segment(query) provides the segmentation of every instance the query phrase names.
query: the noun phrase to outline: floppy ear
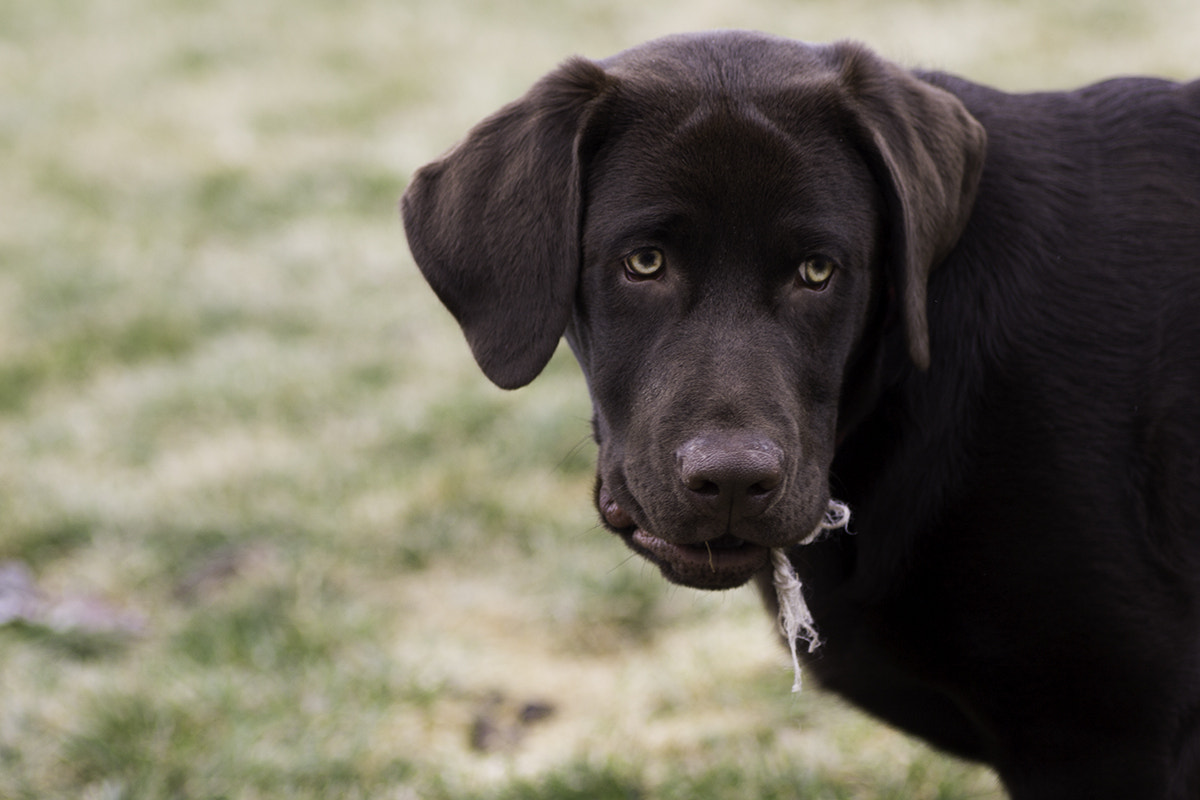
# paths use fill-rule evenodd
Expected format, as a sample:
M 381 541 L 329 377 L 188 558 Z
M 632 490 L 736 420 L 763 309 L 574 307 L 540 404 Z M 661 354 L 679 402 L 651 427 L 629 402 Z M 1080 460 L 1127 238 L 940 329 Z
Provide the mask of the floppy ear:
M 986 151 L 986 132 L 956 97 L 856 45 L 842 43 L 831 48 L 840 69 L 839 81 L 867 153 L 882 182 L 890 214 L 890 264 L 911 357 L 920 370 L 929 368 L 930 350 L 927 316 L 927 283 L 931 272 L 953 249 L 969 218 L 983 168 Z
M 477 125 L 459 145 L 415 174 L 401 201 L 402 217 L 410 249 L 425 278 L 461 326 L 478 365 L 493 382 L 504 388 L 516 388 L 531 382 L 547 364 L 570 319 L 579 269 L 582 189 L 580 145 L 599 98 L 611 81 L 601 67 L 580 58 L 567 62 L 537 82 L 527 94 Z

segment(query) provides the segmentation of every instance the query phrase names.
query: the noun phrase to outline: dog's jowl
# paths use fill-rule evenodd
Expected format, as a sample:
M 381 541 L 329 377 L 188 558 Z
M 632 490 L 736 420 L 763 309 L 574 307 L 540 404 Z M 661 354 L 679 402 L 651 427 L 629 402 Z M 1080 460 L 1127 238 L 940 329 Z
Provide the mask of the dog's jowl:
M 991 764 L 1017 800 L 1200 798 L 1200 85 L 1123 78 L 1065 93 L 1010 95 L 943 74 L 908 72 L 853 44 L 813 46 L 746 32 L 667 37 L 598 62 L 571 59 L 477 127 L 453 150 L 416 173 L 402 200 L 407 241 L 424 276 L 461 325 L 479 366 L 499 386 L 515 388 L 535 379 L 564 335 L 587 376 L 599 449 L 595 502 L 604 525 L 676 583 L 720 590 L 757 580 L 771 605 L 771 551 L 787 551 L 824 644 L 806 665 L 822 686 L 947 751 Z M 833 497 L 850 507 L 853 531 L 800 545 L 820 524 Z

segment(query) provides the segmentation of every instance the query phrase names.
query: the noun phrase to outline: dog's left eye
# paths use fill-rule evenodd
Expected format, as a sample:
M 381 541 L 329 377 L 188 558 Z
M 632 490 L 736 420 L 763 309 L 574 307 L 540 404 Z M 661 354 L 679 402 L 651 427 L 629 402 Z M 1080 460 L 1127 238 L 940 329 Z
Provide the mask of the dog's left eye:
M 797 278 L 800 284 L 806 288 L 819 291 L 826 288 L 838 265 L 831 259 L 819 256 L 805 260 L 798 269 Z
M 665 256 L 663 252 L 655 248 L 646 248 L 635 251 L 624 258 L 624 264 L 627 274 L 636 279 L 654 278 L 661 272 L 665 265 Z

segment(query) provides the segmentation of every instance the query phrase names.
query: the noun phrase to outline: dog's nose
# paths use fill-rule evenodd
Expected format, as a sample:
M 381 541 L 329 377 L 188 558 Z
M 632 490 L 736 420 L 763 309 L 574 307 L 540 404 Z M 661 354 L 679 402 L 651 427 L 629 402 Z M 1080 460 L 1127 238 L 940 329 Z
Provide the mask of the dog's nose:
M 784 475 L 782 449 L 768 438 L 757 434 L 735 433 L 714 433 L 697 436 L 680 447 L 677 453 L 680 476 L 692 503 L 710 515 L 732 521 L 757 516 L 766 511 L 776 497 Z

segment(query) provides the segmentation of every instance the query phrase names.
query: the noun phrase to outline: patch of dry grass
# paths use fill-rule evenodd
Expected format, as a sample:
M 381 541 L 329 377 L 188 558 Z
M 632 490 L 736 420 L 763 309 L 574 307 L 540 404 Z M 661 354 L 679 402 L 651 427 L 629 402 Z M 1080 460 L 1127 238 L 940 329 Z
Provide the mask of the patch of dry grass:
M 672 588 L 596 528 L 589 502 L 591 460 L 585 388 L 564 352 L 533 387 L 511 395 L 488 386 L 408 258 L 394 207 L 408 174 L 569 53 L 602 56 L 663 32 L 723 26 L 757 28 L 806 39 L 860 38 L 901 61 L 946 68 L 1011 88 L 1055 87 L 1121 72 L 1190 73 L 1200 9 L 1183 0 L 1139 4 L 1093 0 L 1064 9 L 1021 0 L 800 3 L 766 0 L 641 3 L 352 0 L 346 3 L 113 0 L 102 4 L 10 3 L 0 8 L 0 379 L 0 558 L 29 567 L 43 608 L 87 609 L 87 624 L 56 628 L 37 616 L 0 627 L 0 798 L 515 797 L 997 797 L 989 775 L 949 761 L 812 691 L 792 698 L 788 663 L 750 592 L 708 596 Z

